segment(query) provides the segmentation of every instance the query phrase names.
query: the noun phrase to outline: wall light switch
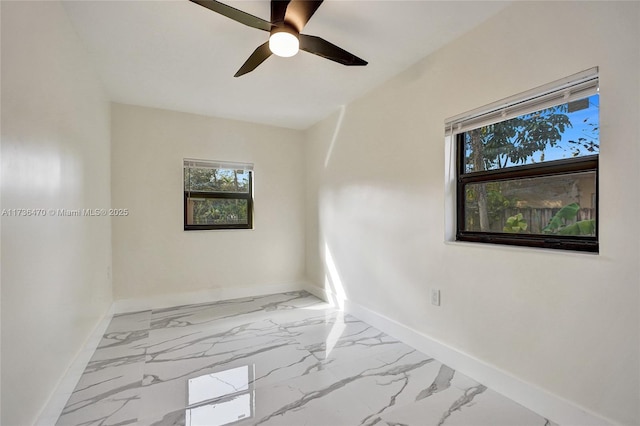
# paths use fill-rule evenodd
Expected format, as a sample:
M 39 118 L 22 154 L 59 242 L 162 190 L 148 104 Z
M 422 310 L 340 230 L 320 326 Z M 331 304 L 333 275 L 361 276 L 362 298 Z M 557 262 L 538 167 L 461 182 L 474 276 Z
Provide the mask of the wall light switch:
M 440 306 L 440 291 L 437 289 L 431 289 L 431 301 L 432 305 L 439 306 Z

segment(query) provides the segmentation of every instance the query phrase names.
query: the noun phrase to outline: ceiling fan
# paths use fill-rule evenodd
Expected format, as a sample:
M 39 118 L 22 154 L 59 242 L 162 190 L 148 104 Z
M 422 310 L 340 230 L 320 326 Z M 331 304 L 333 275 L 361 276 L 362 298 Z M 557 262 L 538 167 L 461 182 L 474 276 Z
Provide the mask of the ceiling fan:
M 365 66 L 367 62 L 331 43 L 319 37 L 304 34 L 300 33 L 311 17 L 323 2 L 323 0 L 271 0 L 271 20 L 268 21 L 234 8 L 215 0 L 189 0 L 194 3 L 241 23 L 254 28 L 269 32 L 270 36 L 268 41 L 258 47 L 236 73 L 233 77 L 239 77 L 254 70 L 273 53 L 279 56 L 288 57 L 295 55 L 299 49 L 348 66 Z

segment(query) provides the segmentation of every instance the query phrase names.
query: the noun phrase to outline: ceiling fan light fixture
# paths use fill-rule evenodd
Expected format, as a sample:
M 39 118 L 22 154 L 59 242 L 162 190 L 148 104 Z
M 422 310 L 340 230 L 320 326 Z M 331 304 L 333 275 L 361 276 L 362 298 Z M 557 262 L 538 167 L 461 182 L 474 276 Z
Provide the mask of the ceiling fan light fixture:
M 293 57 L 299 50 L 299 40 L 296 35 L 288 31 L 282 31 L 272 32 L 272 33 L 269 39 L 269 48 L 273 54 L 283 57 Z
M 192 2 L 244 25 L 270 33 L 269 40 L 264 42 L 257 47 L 236 73 L 233 77 L 240 77 L 254 70 L 273 54 L 283 57 L 292 57 L 299 51 L 300 47 L 307 52 L 346 66 L 359 66 L 368 65 L 366 61 L 319 37 L 300 33 L 324 0 L 271 0 L 271 20 L 268 21 L 229 6 L 217 0 L 189 0 Z

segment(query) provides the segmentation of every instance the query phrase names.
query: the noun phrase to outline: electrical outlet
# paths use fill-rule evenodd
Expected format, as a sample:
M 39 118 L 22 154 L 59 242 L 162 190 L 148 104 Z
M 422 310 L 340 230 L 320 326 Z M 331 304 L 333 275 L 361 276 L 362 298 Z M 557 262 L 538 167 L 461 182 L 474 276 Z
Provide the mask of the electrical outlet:
M 440 290 L 436 289 L 431 289 L 431 301 L 432 305 L 439 306 L 440 306 Z

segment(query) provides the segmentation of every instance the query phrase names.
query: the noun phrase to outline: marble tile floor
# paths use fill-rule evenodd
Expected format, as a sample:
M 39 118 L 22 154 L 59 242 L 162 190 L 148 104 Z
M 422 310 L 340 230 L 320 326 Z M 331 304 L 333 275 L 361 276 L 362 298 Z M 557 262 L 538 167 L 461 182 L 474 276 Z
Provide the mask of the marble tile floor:
M 114 317 L 56 425 L 110 426 L 129 425 L 243 426 L 248 425 L 332 426 L 349 425 L 460 425 L 477 426 L 554 425 L 550 421 L 350 315 L 345 315 L 307 292 L 301 291 L 118 315 Z

